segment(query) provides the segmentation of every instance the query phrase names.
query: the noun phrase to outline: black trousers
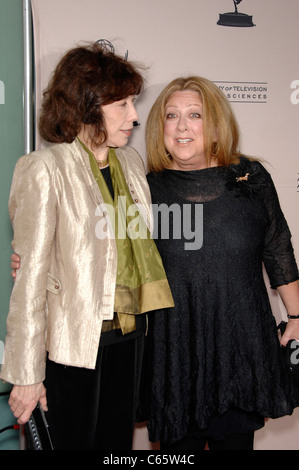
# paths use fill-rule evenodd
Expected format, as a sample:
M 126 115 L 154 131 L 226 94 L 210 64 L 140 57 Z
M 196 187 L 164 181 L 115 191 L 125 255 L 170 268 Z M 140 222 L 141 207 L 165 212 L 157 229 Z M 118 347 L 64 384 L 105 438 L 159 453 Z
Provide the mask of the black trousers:
M 251 431 L 246 433 L 233 433 L 228 435 L 222 440 L 217 440 L 191 437 L 187 437 L 180 440 L 172 444 L 160 443 L 160 449 L 164 451 L 190 450 L 197 451 L 204 450 L 207 443 L 209 450 L 253 450 L 254 437 L 254 433 L 255 432 Z
M 54 448 L 58 450 L 130 450 L 132 446 L 133 434 L 140 379 L 144 336 L 99 348 L 97 363 L 95 370 L 64 366 L 47 360 L 45 385 L 47 390 L 48 409 L 47 418 Z

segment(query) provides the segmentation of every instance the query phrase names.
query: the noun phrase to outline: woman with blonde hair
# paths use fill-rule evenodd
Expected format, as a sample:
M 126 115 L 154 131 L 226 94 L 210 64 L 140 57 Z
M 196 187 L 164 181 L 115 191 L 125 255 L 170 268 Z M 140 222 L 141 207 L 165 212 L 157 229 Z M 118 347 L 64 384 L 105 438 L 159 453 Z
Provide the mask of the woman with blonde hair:
M 179 78 L 170 83 L 159 96 L 150 111 L 147 122 L 146 142 L 147 146 L 148 164 L 150 171 L 160 171 L 165 168 L 172 168 L 172 163 L 164 144 L 164 125 L 165 119 L 164 112 L 166 104 L 171 95 L 177 91 L 191 90 L 200 94 L 206 118 L 203 122 L 205 137 L 205 145 L 206 161 L 208 166 L 216 155 L 219 166 L 228 164 L 237 161 L 239 154 L 238 150 L 239 140 L 239 128 L 231 108 L 226 98 L 219 88 L 210 81 L 201 77 L 188 77 L 187 79 L 183 78 Z
M 265 417 L 276 418 L 290 414 L 299 403 L 299 396 L 290 380 L 283 362 L 275 319 L 272 313 L 263 276 L 263 264 L 266 269 L 272 288 L 277 290 L 285 305 L 289 318 L 287 329 L 280 342 L 283 346 L 292 338 L 299 339 L 299 301 L 298 270 L 292 248 L 290 231 L 283 215 L 272 179 L 259 160 L 244 157 L 239 150 L 239 132 L 235 117 L 226 98 L 214 83 L 199 77 L 176 78 L 163 90 L 150 111 L 146 133 L 149 170 L 148 180 L 151 191 L 153 207 L 162 209 L 156 211 L 155 224 L 156 241 L 174 297 L 175 307 L 165 309 L 150 317 L 147 342 L 147 365 L 145 371 L 143 418 L 148 419 L 149 440 L 160 441 L 162 450 L 203 450 L 207 442 L 211 450 L 253 450 L 254 431 L 263 427 Z M 198 235 L 202 230 L 202 244 L 191 244 L 190 239 Z M 168 218 L 163 217 L 163 206 L 168 208 Z M 166 219 L 169 223 L 168 231 L 163 230 Z

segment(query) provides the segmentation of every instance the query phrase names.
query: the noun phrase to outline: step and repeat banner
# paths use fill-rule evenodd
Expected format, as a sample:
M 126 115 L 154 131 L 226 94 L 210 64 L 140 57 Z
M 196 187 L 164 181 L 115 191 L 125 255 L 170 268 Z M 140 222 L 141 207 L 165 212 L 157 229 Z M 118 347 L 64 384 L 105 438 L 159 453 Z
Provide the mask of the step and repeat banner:
M 144 139 L 145 122 L 150 108 L 158 94 L 171 79 L 192 74 L 203 76 L 215 82 L 231 102 L 241 129 L 241 149 L 244 154 L 262 158 L 276 185 L 282 206 L 292 232 L 296 255 L 299 261 L 299 223 L 298 212 L 299 190 L 299 94 L 298 27 L 299 5 L 298 0 L 211 0 L 110 0 L 31 0 L 33 14 L 36 78 L 36 113 L 38 117 L 42 93 L 57 62 L 65 51 L 77 45 L 102 39 L 111 42 L 116 52 L 144 65 L 147 84 L 146 91 L 137 99 L 140 126 L 135 129 L 130 144 L 137 149 L 146 163 Z M 256 433 L 256 449 L 299 449 L 299 413 L 295 412 L 292 416 L 268 422 L 263 430 Z M 135 436 L 134 449 L 151 449 L 145 426 L 137 426 Z M 276 293 L 269 290 L 272 305 L 277 321 L 285 317 L 284 308 Z M 36 134 L 36 148 L 44 145 Z

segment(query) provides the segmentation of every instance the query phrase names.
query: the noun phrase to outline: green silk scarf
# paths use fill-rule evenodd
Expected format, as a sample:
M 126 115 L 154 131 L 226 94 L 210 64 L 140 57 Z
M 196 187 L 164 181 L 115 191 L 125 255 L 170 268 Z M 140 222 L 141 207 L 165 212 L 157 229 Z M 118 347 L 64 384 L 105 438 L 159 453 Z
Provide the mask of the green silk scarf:
M 92 152 L 80 141 L 89 156 L 91 168 L 104 200 L 106 211 L 109 215 L 112 229 L 111 233 L 116 242 L 118 262 L 115 295 L 114 310 L 117 314 L 123 335 L 135 330 L 135 315 L 163 308 L 173 307 L 174 303 L 161 258 L 155 243 L 151 236 L 141 212 L 133 200 L 123 173 L 121 165 L 113 148 L 109 148 L 109 164 L 114 193 L 114 201 L 111 195 L 101 171 Z

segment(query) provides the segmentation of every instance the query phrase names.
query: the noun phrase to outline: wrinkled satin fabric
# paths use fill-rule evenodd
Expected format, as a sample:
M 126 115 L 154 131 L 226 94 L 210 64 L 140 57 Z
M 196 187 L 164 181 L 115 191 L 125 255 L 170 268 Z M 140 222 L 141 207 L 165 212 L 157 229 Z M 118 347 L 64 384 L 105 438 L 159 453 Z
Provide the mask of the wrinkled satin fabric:
M 76 140 L 71 144 L 59 144 L 21 157 L 17 163 L 13 178 L 9 203 L 9 210 L 14 232 L 12 248 L 21 257 L 21 266 L 17 274 L 10 301 L 4 357 L 0 378 L 10 383 L 26 385 L 43 381 L 45 376 L 45 356 L 47 351 L 51 360 L 67 365 L 94 369 L 95 365 L 103 320 L 113 319 L 117 258 L 115 240 L 108 237 L 101 240 L 96 234 L 97 223 L 102 223 L 107 214 L 97 209 L 104 201 L 90 168 L 88 155 Z M 151 200 L 142 159 L 134 149 L 127 147 L 115 151 L 121 164 L 129 189 L 134 192 L 135 199 L 146 209 L 148 225 L 151 220 L 150 204 Z

